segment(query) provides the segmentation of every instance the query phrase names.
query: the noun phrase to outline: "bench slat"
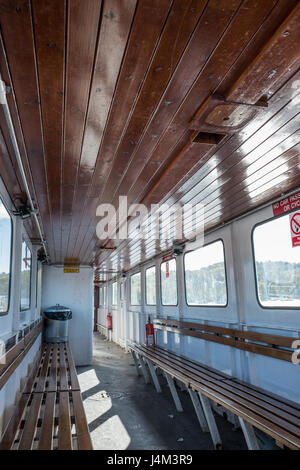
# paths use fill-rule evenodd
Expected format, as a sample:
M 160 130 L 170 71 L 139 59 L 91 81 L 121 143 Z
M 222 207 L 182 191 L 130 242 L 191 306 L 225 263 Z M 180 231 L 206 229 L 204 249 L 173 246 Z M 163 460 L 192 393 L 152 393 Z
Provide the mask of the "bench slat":
M 59 357 L 60 383 L 59 390 L 62 391 L 69 390 L 68 381 L 67 370 L 65 358 L 65 347 L 63 343 L 59 343 Z
M 57 344 L 53 344 L 52 347 L 52 357 L 51 361 L 49 378 L 48 389 L 49 392 L 53 392 L 57 391 L 57 365 L 58 359 L 57 350 L 58 352 Z
M 192 372 L 187 372 L 187 376 L 198 381 L 202 384 L 209 383 L 209 386 L 215 390 L 219 391 L 225 395 L 232 398 L 233 400 L 237 400 L 246 406 L 251 406 L 252 409 L 258 413 L 272 420 L 280 426 L 289 427 L 289 431 L 296 435 L 300 428 L 300 420 L 292 415 L 285 412 L 280 409 L 268 404 L 261 400 L 259 400 L 248 394 L 235 389 L 229 382 L 207 380 L 203 373 L 196 374 Z M 167 357 L 167 361 L 180 371 L 185 373 L 186 369 L 182 368 L 178 361 L 172 361 L 169 354 Z M 156 352 L 154 349 L 154 357 L 158 357 L 165 361 L 166 357 L 160 352 Z M 145 351 L 145 355 L 147 356 L 148 351 Z
M 43 345 L 42 351 L 32 369 L 27 383 L 23 391 L 14 413 L 6 429 L 0 444 L 0 449 L 8 449 L 12 448 L 49 450 L 54 449 L 92 449 L 92 444 L 82 401 L 76 370 L 69 345 L 65 343 L 58 344 L 49 344 Z M 61 370 L 58 375 L 58 368 Z
M 15 437 L 17 433 L 26 407 L 29 400 L 30 396 L 26 394 L 23 394 L 15 408 L 15 411 L 13 417 L 10 421 L 0 442 L 0 450 L 10 450 L 14 443 Z
M 66 350 L 67 358 L 69 366 L 69 370 L 71 383 L 71 389 L 74 390 L 80 390 L 80 388 L 75 366 L 72 354 L 68 343 L 66 343 Z
M 59 392 L 59 430 L 58 432 L 59 450 L 72 450 L 72 444 L 71 427 L 70 419 L 69 396 L 69 392 Z
M 74 409 L 76 428 L 77 437 L 78 441 L 78 446 L 79 450 L 92 450 L 92 444 L 89 432 L 85 414 L 82 401 L 81 395 L 79 391 L 72 391 L 72 394 Z
M 54 392 L 48 392 L 46 395 L 44 415 L 42 423 L 41 432 L 39 442 L 39 450 L 52 450 L 53 446 L 53 438 L 54 416 L 55 409 L 56 393 Z
M 228 381 L 231 387 L 236 389 L 239 391 L 236 393 L 247 392 L 254 400 L 258 399 L 261 401 L 276 407 L 281 411 L 286 412 L 286 417 L 292 420 L 296 425 L 300 425 L 300 410 L 295 403 L 291 402 L 292 406 L 286 403 L 278 397 L 274 398 L 274 397 L 268 395 L 268 392 L 255 390 L 246 384 L 240 384 L 237 380 L 230 376 L 224 376 L 223 372 L 217 380 Z M 190 362 L 189 360 L 183 356 L 179 356 L 174 353 L 155 346 L 156 353 L 160 353 L 167 355 L 171 361 L 177 361 L 178 364 L 186 365 L 185 367 L 191 370 L 189 366 Z M 202 377 L 209 379 L 209 375 L 206 371 L 208 370 L 207 367 L 204 370 L 199 362 L 197 366 L 197 364 L 193 362 L 194 366 L 193 365 L 194 370 L 199 371 Z M 141 346 L 146 353 L 148 348 Z M 218 376 L 215 372 L 213 376 Z
M 265 401 L 260 402 L 257 398 L 250 394 L 244 394 L 241 398 L 241 393 L 236 387 L 236 382 L 232 386 L 230 382 L 230 376 L 227 381 L 221 380 L 214 380 L 210 377 L 205 379 L 201 373 L 198 377 L 194 370 L 189 371 L 181 365 L 187 366 L 175 359 L 170 357 L 170 352 L 166 351 L 162 348 L 141 346 L 135 344 L 132 348 L 137 352 L 149 358 L 160 367 L 178 379 L 186 383 L 194 389 L 199 391 L 252 424 L 292 448 L 300 448 L 299 430 L 300 428 L 290 422 L 298 423 L 298 419 L 293 416 L 288 415 L 284 410 L 280 410 L 280 403 L 277 408 L 272 405 L 272 409 Z M 275 414 L 269 411 L 270 409 L 277 412 Z
M 19 450 L 30 450 L 32 447 L 39 415 L 41 405 L 43 396 L 43 394 L 39 393 L 33 395 L 32 402 L 27 413 L 21 439 L 19 445 Z

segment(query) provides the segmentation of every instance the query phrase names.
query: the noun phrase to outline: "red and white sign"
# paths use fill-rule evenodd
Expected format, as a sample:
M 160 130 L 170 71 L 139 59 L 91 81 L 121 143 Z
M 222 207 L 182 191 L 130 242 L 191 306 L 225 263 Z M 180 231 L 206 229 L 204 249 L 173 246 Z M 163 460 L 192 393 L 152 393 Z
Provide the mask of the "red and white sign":
M 291 233 L 292 245 L 293 247 L 300 246 L 300 210 L 299 212 L 295 212 L 291 214 L 290 214 L 289 218 L 290 222 L 290 227 Z
M 167 261 L 166 264 L 166 278 L 169 278 L 170 273 L 169 268 L 169 261 Z
M 300 193 L 295 193 L 295 194 L 286 198 L 285 198 L 278 202 L 273 204 L 272 206 L 273 210 L 273 215 L 276 216 L 280 215 L 295 209 L 300 208 Z
M 163 262 L 171 259 L 175 256 L 171 253 L 168 254 L 163 256 L 162 258 L 162 262 Z

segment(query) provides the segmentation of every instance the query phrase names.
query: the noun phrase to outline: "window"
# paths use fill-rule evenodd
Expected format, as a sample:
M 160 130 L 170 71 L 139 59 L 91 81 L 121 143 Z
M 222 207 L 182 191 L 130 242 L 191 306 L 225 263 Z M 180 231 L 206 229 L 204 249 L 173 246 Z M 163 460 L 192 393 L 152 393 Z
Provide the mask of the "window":
M 149 305 L 156 305 L 156 270 L 155 266 L 151 267 L 146 270 L 146 304 Z
M 141 273 L 137 273 L 133 275 L 131 277 L 131 305 L 141 305 Z
M 117 282 L 114 282 L 112 285 L 112 305 L 117 305 Z
M 11 258 L 12 225 L 10 216 L 0 198 L 0 315 L 8 312 L 9 304 L 10 280 Z
M 161 264 L 161 289 L 162 305 L 177 305 L 177 281 L 176 266 L 176 262 L 174 258 L 173 259 L 166 261 Z
M 187 253 L 184 258 L 185 276 L 186 298 L 187 304 L 193 306 L 199 305 L 204 306 L 226 306 L 227 302 L 227 298 L 226 275 L 225 268 L 224 249 L 223 242 L 220 240 Z
M 290 231 L 289 214 L 256 226 L 253 232 L 253 243 L 255 264 L 257 293 L 260 304 L 265 307 L 287 307 L 294 308 L 300 306 L 300 246 L 292 247 Z
M 31 267 L 32 257 L 31 252 L 26 242 L 24 240 L 22 243 L 22 252 L 21 275 L 21 310 L 26 310 L 30 308 L 30 302 L 31 280 Z

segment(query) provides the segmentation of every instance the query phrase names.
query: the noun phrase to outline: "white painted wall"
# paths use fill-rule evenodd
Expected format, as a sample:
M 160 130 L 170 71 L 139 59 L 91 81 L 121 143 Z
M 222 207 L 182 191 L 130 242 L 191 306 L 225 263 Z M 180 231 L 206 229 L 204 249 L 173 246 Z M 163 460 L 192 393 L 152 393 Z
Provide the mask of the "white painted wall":
M 94 296 L 93 289 L 93 269 L 90 267 L 80 267 L 80 273 L 64 273 L 63 267 L 59 266 L 43 266 L 42 293 L 42 310 L 57 304 L 63 305 L 72 309 L 73 317 L 69 323 L 69 340 L 74 359 L 76 365 L 89 365 L 92 361 L 92 342 L 93 320 L 93 300 Z
M 184 266 L 183 255 L 176 257 L 177 273 L 178 306 L 165 306 L 161 305 L 160 286 L 160 272 L 161 256 L 133 269 L 126 274 L 126 295 L 125 341 L 145 342 L 145 324 L 149 314 L 152 321 L 157 316 L 185 321 L 189 321 L 266 333 L 288 336 L 292 339 L 300 337 L 300 320 L 299 309 L 274 309 L 261 307 L 257 299 L 252 244 L 252 231 L 255 225 L 272 217 L 272 206 L 262 209 L 215 231 L 205 236 L 204 245 L 222 238 L 224 245 L 227 280 L 228 300 L 226 307 L 201 306 L 190 306 L 186 304 L 185 293 Z M 207 341 L 197 338 L 157 330 L 156 337 L 158 344 L 199 362 L 203 362 L 216 369 L 266 389 L 291 400 L 300 403 L 299 385 L 300 381 L 300 369 L 299 365 L 236 349 L 228 346 Z M 147 306 L 145 300 L 145 269 L 156 265 L 156 278 L 157 306 Z M 142 290 L 142 305 L 137 306 L 130 305 L 130 276 L 141 270 Z M 119 302 L 117 308 L 110 305 L 111 293 L 111 282 L 108 281 L 106 307 L 100 306 L 98 318 L 106 325 L 105 315 L 108 310 L 113 312 L 120 307 Z M 117 330 L 112 339 L 121 345 Z M 191 250 L 187 244 L 186 251 Z

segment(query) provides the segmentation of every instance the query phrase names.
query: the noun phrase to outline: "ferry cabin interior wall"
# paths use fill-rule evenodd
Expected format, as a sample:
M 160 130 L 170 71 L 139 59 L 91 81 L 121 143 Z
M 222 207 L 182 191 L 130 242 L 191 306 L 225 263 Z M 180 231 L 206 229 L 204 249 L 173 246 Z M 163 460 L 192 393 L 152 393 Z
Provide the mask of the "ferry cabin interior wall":
M 107 335 L 106 324 L 106 315 L 110 312 L 113 317 L 112 340 L 126 348 L 124 337 L 129 341 L 145 342 L 145 326 L 149 314 L 152 320 L 157 316 L 185 321 L 193 321 L 238 328 L 265 333 L 271 333 L 291 336 L 291 341 L 300 337 L 300 323 L 299 310 L 295 308 L 263 308 L 257 299 L 252 241 L 252 230 L 258 224 L 273 217 L 271 206 L 234 222 L 205 236 L 205 245 L 222 238 L 224 244 L 227 281 L 228 303 L 225 307 L 190 306 L 186 304 L 183 254 L 177 257 L 177 280 L 178 304 L 174 306 L 161 305 L 160 272 L 161 257 L 136 267 L 127 274 L 125 283 L 126 287 L 126 310 L 120 308 L 120 287 L 118 291 L 118 305 L 112 305 L 112 285 L 116 278 L 105 284 L 105 305 L 100 305 L 98 312 L 98 330 Z M 164 331 L 157 331 L 157 339 L 159 344 L 197 361 L 202 361 L 211 366 L 295 401 L 300 402 L 297 384 L 300 380 L 300 369 L 293 364 L 234 349 L 223 345 L 206 342 L 197 338 L 187 337 Z M 145 270 L 154 264 L 156 268 L 156 306 L 147 305 L 145 295 Z M 130 275 L 141 271 L 142 302 L 140 306 L 130 305 Z M 118 283 L 124 283 L 124 278 L 117 278 Z M 285 381 L 278 380 L 278 376 L 285 376 Z M 190 250 L 187 244 L 186 251 Z

